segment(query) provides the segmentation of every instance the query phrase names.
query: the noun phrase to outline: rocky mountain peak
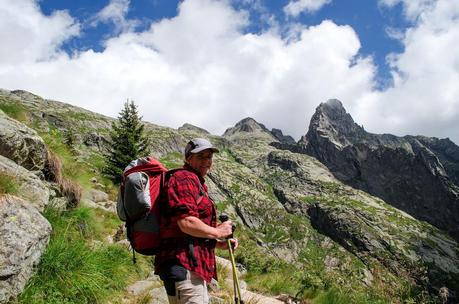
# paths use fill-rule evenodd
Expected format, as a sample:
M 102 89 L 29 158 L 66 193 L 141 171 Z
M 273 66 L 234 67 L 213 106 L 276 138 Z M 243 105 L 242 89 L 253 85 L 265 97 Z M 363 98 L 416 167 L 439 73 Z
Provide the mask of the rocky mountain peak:
M 254 119 L 250 117 L 247 117 L 238 122 L 234 127 L 230 128 L 229 128 L 224 132 L 223 136 L 230 136 L 239 133 L 243 132 L 250 133 L 267 133 L 271 134 L 271 133 L 263 124 L 259 123 Z
M 185 124 L 177 129 L 180 131 L 193 131 L 198 133 L 209 134 L 211 134 L 206 130 L 204 129 L 188 123 L 185 123 Z
M 309 141 L 314 141 L 316 136 L 329 138 L 333 142 L 339 146 L 346 146 L 353 142 L 357 139 L 362 137 L 365 132 L 362 127 L 356 124 L 350 114 L 347 113 L 341 101 L 334 99 L 329 99 L 329 100 L 319 105 L 311 119 L 309 129 L 307 135 L 300 140 L 300 144 L 307 145 Z

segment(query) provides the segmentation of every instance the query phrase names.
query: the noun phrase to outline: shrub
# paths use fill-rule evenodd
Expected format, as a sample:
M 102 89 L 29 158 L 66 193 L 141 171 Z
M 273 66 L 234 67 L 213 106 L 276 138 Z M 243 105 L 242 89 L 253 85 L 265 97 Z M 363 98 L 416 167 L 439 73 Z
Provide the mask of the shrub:
M 49 150 L 47 152 L 48 155 L 43 172 L 45 176 L 46 180 L 60 184 L 62 180 L 62 163 L 56 154 L 55 154 Z
M 68 198 L 69 202 L 67 208 L 69 209 L 73 209 L 79 206 L 82 194 L 82 188 L 77 184 L 69 179 L 65 178 L 62 178 L 61 183 L 59 184 L 62 195 Z

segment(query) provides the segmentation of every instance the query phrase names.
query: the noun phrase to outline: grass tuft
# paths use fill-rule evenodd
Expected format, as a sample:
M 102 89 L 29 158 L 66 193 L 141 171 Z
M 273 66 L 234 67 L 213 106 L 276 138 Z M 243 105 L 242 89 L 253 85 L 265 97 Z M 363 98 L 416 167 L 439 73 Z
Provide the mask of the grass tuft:
M 18 193 L 18 182 L 15 177 L 10 175 L 3 172 L 0 172 L 0 195 L 2 195 L 9 194 L 14 195 Z

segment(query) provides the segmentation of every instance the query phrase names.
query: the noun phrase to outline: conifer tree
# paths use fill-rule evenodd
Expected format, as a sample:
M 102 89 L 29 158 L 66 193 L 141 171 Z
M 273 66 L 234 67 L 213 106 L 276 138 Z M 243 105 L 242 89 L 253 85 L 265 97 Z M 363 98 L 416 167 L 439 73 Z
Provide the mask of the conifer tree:
M 141 117 L 138 113 L 137 107 L 133 101 L 127 100 L 122 109 L 116 122 L 112 123 L 112 129 L 110 133 L 111 141 L 111 149 L 106 159 L 106 165 L 103 172 L 116 184 L 119 184 L 121 180 L 121 175 L 124 169 L 132 160 L 143 156 L 147 156 L 148 152 L 149 141 L 144 131 L 144 126 L 141 121 Z

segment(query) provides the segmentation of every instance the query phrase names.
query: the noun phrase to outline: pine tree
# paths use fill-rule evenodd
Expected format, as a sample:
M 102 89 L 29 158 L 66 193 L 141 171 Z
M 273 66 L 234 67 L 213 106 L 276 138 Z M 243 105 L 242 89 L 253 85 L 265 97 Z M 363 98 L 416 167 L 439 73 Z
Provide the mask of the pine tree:
M 148 147 L 150 143 L 144 131 L 144 126 L 141 122 L 142 117 L 138 115 L 137 107 L 133 101 L 127 100 L 122 109 L 116 122 L 112 123 L 112 129 L 110 133 L 111 141 L 111 150 L 106 159 L 106 165 L 103 172 L 116 184 L 119 184 L 121 180 L 121 175 L 124 169 L 129 163 L 131 160 L 148 155 Z

